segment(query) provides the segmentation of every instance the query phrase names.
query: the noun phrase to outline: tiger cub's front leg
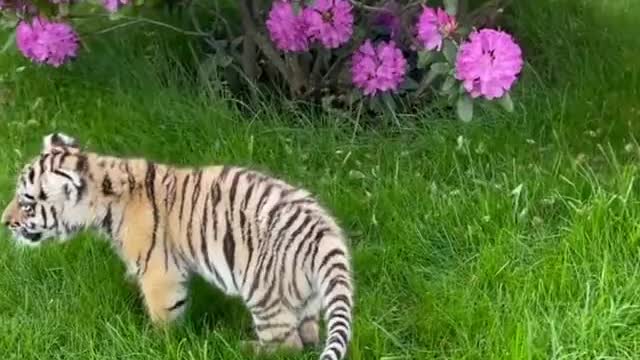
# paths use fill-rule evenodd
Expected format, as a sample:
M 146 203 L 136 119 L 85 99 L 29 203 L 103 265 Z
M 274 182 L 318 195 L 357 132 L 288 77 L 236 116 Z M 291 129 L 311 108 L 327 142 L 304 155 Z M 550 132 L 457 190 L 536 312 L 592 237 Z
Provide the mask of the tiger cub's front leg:
M 188 291 L 183 277 L 178 274 L 167 271 L 162 267 L 155 268 L 149 268 L 140 279 L 140 286 L 143 294 L 146 307 L 152 323 L 157 326 L 162 327 L 181 317 L 186 307 L 188 298 Z
M 129 271 L 135 278 L 142 293 L 146 309 L 150 317 L 151 322 L 158 327 L 162 327 L 175 320 L 183 314 L 188 301 L 187 275 L 175 254 L 166 230 L 166 222 L 163 214 L 156 206 L 155 202 L 136 201 L 129 203 L 125 211 L 126 217 L 122 226 L 122 255 L 129 267 Z

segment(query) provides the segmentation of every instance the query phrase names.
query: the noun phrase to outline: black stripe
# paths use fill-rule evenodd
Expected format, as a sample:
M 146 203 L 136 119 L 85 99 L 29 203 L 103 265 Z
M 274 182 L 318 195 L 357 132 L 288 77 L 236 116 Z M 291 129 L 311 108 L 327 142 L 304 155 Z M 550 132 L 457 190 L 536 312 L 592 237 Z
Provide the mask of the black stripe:
M 270 282 L 264 295 L 257 304 L 253 307 L 258 308 L 263 310 L 263 312 L 267 311 L 268 307 L 266 309 L 264 308 L 267 303 L 271 298 L 275 285 L 275 281 L 271 282 Z M 254 283 L 252 284 L 252 288 L 250 292 L 250 296 L 251 296 L 256 287 L 257 289 L 257 284 L 259 281 L 259 276 L 255 276 L 254 279 Z M 250 297 L 246 298 L 250 300 Z
M 351 286 L 344 276 L 337 276 L 330 280 L 329 284 L 325 293 L 328 294 L 332 293 L 332 292 L 337 285 L 341 285 L 346 288 L 350 290 Z
M 135 179 L 133 175 L 130 170 L 129 163 L 127 160 L 124 164 L 126 175 L 127 173 L 127 178 L 130 194 L 134 190 L 136 186 Z
M 255 330 L 257 331 L 261 331 L 268 330 L 276 328 L 285 328 L 289 329 L 293 326 L 289 323 L 267 323 L 263 324 L 256 324 L 255 326 Z
M 57 175 L 65 178 L 71 182 L 75 187 L 75 183 L 72 177 L 65 173 L 59 170 L 54 170 L 53 173 Z
M 49 170 L 53 170 L 54 168 L 54 160 L 55 162 L 57 152 L 52 152 L 52 156 L 49 159 Z
M 176 251 L 172 246 L 170 249 L 170 254 L 174 264 L 176 268 L 176 269 L 181 270 L 181 265 L 180 267 L 179 261 L 176 255 Z
M 44 228 L 47 228 L 47 220 L 48 220 L 44 205 L 41 205 L 40 208 L 41 208 L 41 212 L 43 219 L 44 224 Z
M 331 275 L 334 270 L 340 270 L 345 273 L 349 272 L 348 271 L 346 265 L 343 263 L 333 263 L 335 264 L 331 265 L 325 273 L 324 275 L 324 279 L 331 278 Z
M 325 255 L 325 256 L 322 260 L 322 261 L 318 269 L 318 273 L 323 267 L 325 267 L 327 264 L 333 257 L 340 256 L 344 257 L 346 255 L 345 254 L 342 250 L 338 249 L 334 249 Z
M 235 199 L 240 176 L 246 172 L 246 170 L 238 170 L 234 175 L 231 186 L 230 185 L 229 195 L 230 203 L 229 201 L 230 208 L 230 212 L 233 219 L 233 215 L 235 203 Z
M 223 242 L 223 248 L 224 256 L 228 266 L 235 288 L 238 289 L 234 274 L 235 272 L 235 248 L 236 246 L 234 237 L 233 239 L 231 224 L 227 212 L 225 212 L 226 227 Z
M 313 241 L 316 245 L 314 249 L 313 253 L 311 257 L 311 269 L 316 269 L 315 265 L 319 248 L 319 240 L 323 238 L 326 232 L 327 231 L 319 231 Z
M 332 311 L 330 315 L 329 314 L 329 319 L 339 320 L 346 322 L 348 325 L 350 322 L 350 318 L 345 314 L 349 314 L 349 311 L 345 310 L 347 309 L 342 310 L 343 308 L 344 307 L 340 307 L 342 312 L 343 311 L 345 312 L 343 313 L 337 313 L 337 311 L 336 310 Z
M 174 311 L 185 305 L 187 300 L 186 301 L 186 297 L 185 299 L 178 300 L 176 303 L 167 309 L 169 311 Z
M 346 306 L 350 308 L 352 306 L 351 305 L 350 301 L 346 295 L 344 295 L 340 294 L 342 295 L 337 295 L 331 298 L 331 299 L 327 305 L 326 307 L 327 309 L 331 308 L 331 306 L 338 302 L 343 302 Z
M 196 171 L 194 175 L 195 182 L 194 183 L 194 187 L 191 199 L 191 210 L 187 227 L 187 241 L 189 249 L 192 259 L 197 262 L 197 258 L 194 247 L 192 239 L 192 235 L 193 229 L 192 229 L 194 213 L 200 194 L 202 175 L 202 171 Z
M 45 193 L 43 189 L 41 189 L 38 196 L 38 199 L 42 201 L 46 201 L 48 198 L 47 194 Z
M 253 194 L 255 186 L 255 183 L 251 183 L 251 184 L 246 191 L 241 206 L 243 211 L 244 210 L 245 210 Z
M 232 168 L 228 166 L 223 166 L 223 167 L 219 176 L 219 177 L 221 180 L 225 180 L 230 170 L 232 170 Z
M 336 359 L 341 359 L 342 357 L 342 352 L 339 348 L 333 347 L 329 347 L 331 348 L 327 349 L 328 351 L 333 352 L 334 355 Z
M 329 334 L 332 334 L 336 332 L 342 328 L 346 329 L 350 329 L 350 322 L 345 319 L 335 317 L 337 318 L 329 318 L 328 323 L 332 324 L 327 326 L 329 326 Z
M 46 159 L 51 155 L 47 153 L 45 153 L 40 157 L 39 162 L 40 174 L 44 173 L 46 168 L 45 167 L 45 163 Z
M 282 342 L 290 336 L 293 332 L 297 330 L 294 326 L 292 328 L 285 332 L 273 337 L 270 339 L 264 339 L 260 340 L 266 345 L 277 344 L 283 343 Z
M 334 307 L 331 312 L 330 312 L 328 317 L 331 318 L 335 317 L 338 318 L 342 318 L 348 321 L 349 321 L 349 319 L 346 315 L 350 314 L 350 308 L 344 305 L 339 305 L 335 307 Z
M 329 332 L 335 335 L 330 336 L 327 341 L 329 343 L 337 343 L 343 347 L 343 348 L 346 347 L 346 341 L 348 337 L 346 331 L 342 329 L 336 329 Z
M 78 186 L 76 186 L 77 192 L 77 199 L 76 204 L 80 202 L 82 199 L 85 193 L 86 189 L 86 182 L 81 177 L 80 181 L 80 185 Z
M 272 183 L 268 185 L 267 186 L 265 190 L 262 194 L 259 200 L 257 205 L 255 214 L 255 218 L 258 219 L 260 218 L 259 215 L 262 208 L 270 195 L 272 190 L 274 186 Z
M 275 238 L 274 238 L 277 243 L 276 247 L 274 252 L 270 254 L 270 258 L 267 264 L 265 275 L 265 282 L 266 280 L 266 275 L 270 273 L 275 260 L 281 256 L 281 249 L 284 242 L 284 232 L 288 230 L 299 217 L 301 212 L 302 211 L 298 208 L 287 220 L 285 224 L 280 230 Z
M 33 167 L 30 167 L 28 174 L 28 179 L 30 184 L 32 184 L 34 183 L 35 173 L 35 169 L 34 171 Z
M 261 300 L 255 305 L 254 309 L 260 309 L 259 313 L 265 313 L 281 305 L 281 298 L 275 297 L 274 301 L 268 303 L 272 297 L 273 291 L 275 288 L 275 281 L 270 283 L 265 294 Z
M 145 260 L 145 266 L 144 271 L 146 272 L 148 263 L 150 259 L 152 252 L 156 246 L 158 225 L 159 225 L 159 213 L 158 208 L 155 202 L 155 188 L 156 166 L 153 162 L 147 162 L 147 172 L 145 178 L 145 184 L 147 196 L 152 206 L 153 214 L 153 223 L 152 242 L 147 252 Z
M 283 314 L 282 313 L 281 309 L 275 309 L 277 310 L 270 313 L 267 313 L 267 311 L 260 310 L 254 309 L 256 310 L 252 310 L 252 315 L 256 317 L 258 320 L 263 321 L 267 321 L 272 319 L 279 315 Z
M 247 248 L 247 256 L 245 268 L 241 285 L 243 288 L 246 283 L 249 270 L 249 267 L 253 258 L 253 253 L 254 249 L 253 244 L 253 238 L 252 234 L 251 225 L 247 227 L 247 242 L 246 240 Z
M 201 236 L 201 250 L 205 264 L 211 273 L 213 273 L 213 269 L 209 259 L 207 239 L 206 232 L 207 232 L 208 222 L 209 221 L 208 216 L 209 215 L 208 206 L 210 200 L 210 196 L 208 194 L 205 198 L 205 202 L 204 206 L 200 232 Z
M 190 179 L 190 174 L 188 174 L 184 177 L 183 182 L 181 196 L 181 200 L 180 198 L 181 203 L 179 215 L 178 219 L 180 225 L 182 222 L 183 213 L 184 207 L 186 194 L 186 190 L 188 183 Z
M 110 203 L 107 208 L 106 214 L 101 224 L 102 229 L 111 237 L 112 237 L 112 224 L 113 220 L 112 215 L 112 208 Z
M 82 173 L 84 173 L 88 168 L 88 160 L 86 156 L 82 155 L 77 155 L 76 171 Z
M 120 246 L 121 244 L 122 246 L 122 241 L 120 237 L 122 227 L 124 220 L 124 214 L 121 213 L 120 216 L 117 227 L 112 231 L 112 239 L 116 240 Z
M 307 241 L 307 237 L 311 234 L 313 234 L 313 233 L 319 224 L 320 220 L 316 220 L 311 226 L 309 229 L 298 242 L 299 243 L 297 248 L 294 254 L 292 269 L 296 270 L 297 272 L 298 266 L 298 260 L 300 256 L 302 249 Z M 297 283 L 294 278 L 293 284 L 294 282 L 294 288 L 298 293 L 299 291 L 297 285 Z
M 58 221 L 57 212 L 55 208 L 56 207 L 51 206 L 50 209 L 53 220 L 53 223 L 52 228 L 57 228 L 58 224 Z
M 171 184 L 171 188 L 170 192 L 171 196 L 171 200 L 169 205 L 168 212 L 171 213 L 174 207 L 176 201 L 177 193 L 177 176 L 173 174 L 173 178 Z
M 312 219 L 310 216 L 306 215 L 305 219 L 303 221 L 297 229 L 289 236 L 289 240 L 282 253 L 281 262 L 280 273 L 283 274 L 285 273 L 286 256 L 289 250 L 293 244 L 297 239 L 298 235 L 301 233 L 304 228 L 308 226 Z M 292 270 L 293 274 L 293 279 L 290 280 L 293 285 L 293 288 L 297 299 L 302 299 L 302 296 L 297 286 L 296 278 L 297 270 L 293 264 Z M 295 265 L 295 257 L 294 259 L 294 263 Z
M 111 196 L 115 194 L 113 188 L 112 182 L 107 173 L 105 175 L 102 182 L 102 191 L 103 195 L 107 196 Z

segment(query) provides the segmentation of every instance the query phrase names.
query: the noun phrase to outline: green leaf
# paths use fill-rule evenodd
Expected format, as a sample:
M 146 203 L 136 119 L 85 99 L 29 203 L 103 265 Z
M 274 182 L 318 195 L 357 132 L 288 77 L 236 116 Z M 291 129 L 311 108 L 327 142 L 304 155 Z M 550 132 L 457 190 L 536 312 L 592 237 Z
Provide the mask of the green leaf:
M 11 32 L 8 37 L 7 40 L 0 51 L 0 54 L 3 54 L 7 52 L 15 43 L 15 37 L 16 33 L 14 28 L 14 31 Z
M 441 91 L 446 94 L 453 93 L 455 93 L 456 89 L 454 87 L 456 81 L 455 77 L 451 76 L 448 76 L 442 85 Z
M 423 81 L 423 83 L 427 84 L 427 85 L 434 81 L 439 75 L 445 74 L 449 72 L 450 68 L 449 64 L 442 62 L 438 63 L 434 63 L 431 67 L 429 71 Z
M 296 16 L 300 14 L 302 10 L 302 6 L 301 1 L 294 1 L 291 3 L 293 10 L 293 11 Z
M 458 98 L 456 106 L 457 110 L 457 114 L 460 120 L 464 122 L 470 122 L 473 117 L 473 100 L 467 95 L 463 95 Z
M 444 4 L 445 8 L 446 11 L 449 15 L 454 16 L 457 14 L 459 0 L 444 0 Z
M 401 84 L 400 89 L 410 91 L 418 89 L 419 85 L 419 84 L 417 81 L 410 77 L 406 77 L 405 81 Z
M 423 69 L 427 67 L 433 61 L 434 53 L 430 51 L 424 50 L 418 52 L 418 57 L 417 66 L 419 69 Z
M 388 110 L 392 113 L 396 112 L 397 107 L 396 103 L 393 97 L 390 93 L 386 92 L 381 95 L 381 98 L 387 110 Z
M 510 113 L 514 111 L 514 104 L 511 97 L 509 93 L 505 93 L 505 95 L 497 100 L 501 107 L 506 111 Z
M 431 65 L 430 71 L 436 72 L 438 74 L 444 74 L 448 72 L 451 68 L 449 64 L 442 62 L 438 62 L 440 63 L 435 63 Z
M 457 57 L 458 49 L 456 44 L 452 41 L 448 39 L 446 39 L 443 43 L 443 52 L 446 59 L 450 64 L 454 65 L 456 61 Z

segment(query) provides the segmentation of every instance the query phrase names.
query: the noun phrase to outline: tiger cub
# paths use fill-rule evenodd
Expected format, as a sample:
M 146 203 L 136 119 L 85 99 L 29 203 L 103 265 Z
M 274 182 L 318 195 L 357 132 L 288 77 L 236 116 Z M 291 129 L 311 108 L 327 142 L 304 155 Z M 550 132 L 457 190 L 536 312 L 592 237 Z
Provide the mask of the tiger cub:
M 309 192 L 258 172 L 238 167 L 218 166 L 190 169 L 168 166 L 141 159 L 123 159 L 83 151 L 74 139 L 60 132 L 45 136 L 41 154 L 25 167 L 18 179 L 15 196 L 4 211 L 2 221 L 11 231 L 17 242 L 36 247 L 52 237 L 63 241 L 82 229 L 95 228 L 107 236 L 139 286 L 151 321 L 157 325 L 165 325 L 183 314 L 187 301 L 187 282 L 191 274 L 198 274 L 230 296 L 240 296 L 251 313 L 258 341 L 252 343 L 261 350 L 283 347 L 297 349 L 319 343 L 319 319 L 323 310 L 328 334 L 320 360 L 344 359 L 352 328 L 353 286 L 349 252 L 343 232 L 332 217 Z

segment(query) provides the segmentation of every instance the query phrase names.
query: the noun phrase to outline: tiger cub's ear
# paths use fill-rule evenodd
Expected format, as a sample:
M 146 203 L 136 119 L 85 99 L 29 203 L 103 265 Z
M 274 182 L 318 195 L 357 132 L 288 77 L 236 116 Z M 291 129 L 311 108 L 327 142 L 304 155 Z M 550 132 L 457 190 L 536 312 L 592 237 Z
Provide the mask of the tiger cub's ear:
M 77 140 L 65 134 L 61 133 L 51 133 L 53 134 L 46 135 L 43 139 L 43 152 L 49 152 L 56 148 L 64 148 L 68 149 L 79 150 L 79 144 Z

